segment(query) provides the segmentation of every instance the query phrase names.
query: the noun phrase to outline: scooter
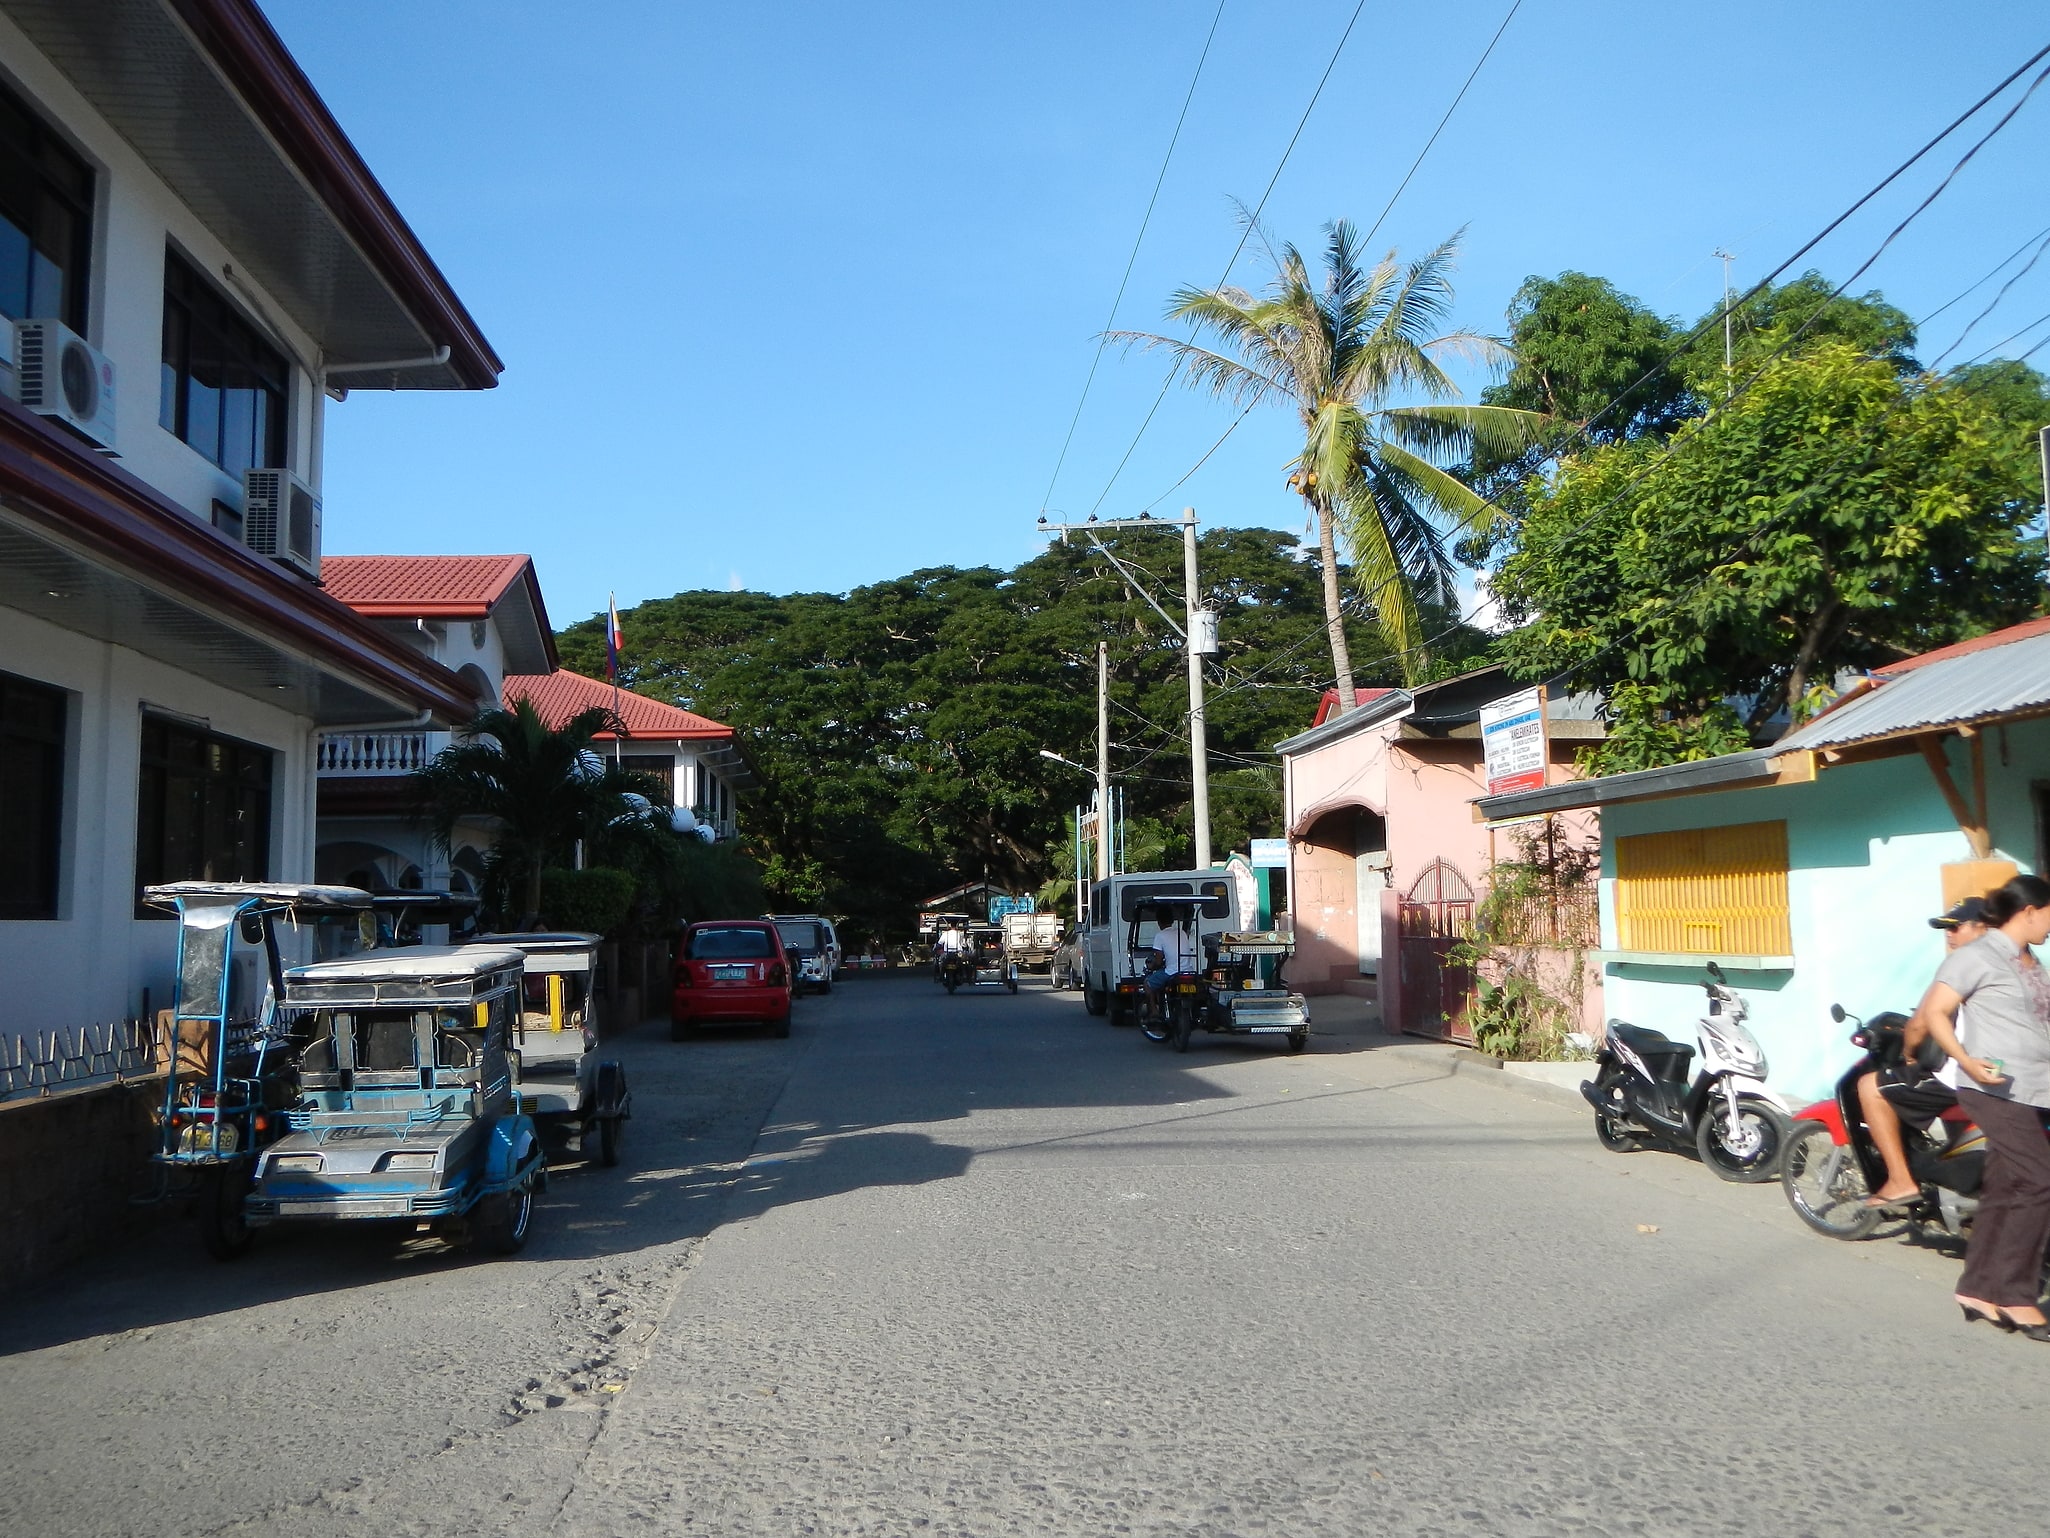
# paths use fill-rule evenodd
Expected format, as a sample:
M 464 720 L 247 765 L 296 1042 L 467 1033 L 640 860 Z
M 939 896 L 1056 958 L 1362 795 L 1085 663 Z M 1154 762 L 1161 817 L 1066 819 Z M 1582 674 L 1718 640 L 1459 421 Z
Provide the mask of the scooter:
M 1866 1205 L 1867 1195 L 1883 1186 L 1886 1168 L 1867 1127 L 1858 1093 L 1858 1082 L 1867 1074 L 1902 1063 L 1907 1016 L 1888 1011 L 1861 1022 L 1833 1004 L 1832 1019 L 1857 1025 L 1849 1039 L 1863 1054 L 1838 1080 L 1834 1097 L 1798 1112 L 1780 1172 L 1785 1195 L 1798 1216 L 1818 1232 L 1847 1241 L 1866 1238 L 1891 1214 Z M 1918 1226 L 1937 1222 L 1955 1236 L 1976 1210 L 1987 1149 L 1984 1133 L 1955 1105 L 1921 1133 L 1904 1124 L 1901 1131 L 1911 1173 L 1922 1189 L 1904 1208 L 1908 1221 Z M 1946 1056 L 1932 1038 L 1923 1042 L 1917 1052 L 1918 1065 L 1927 1071 L 1940 1067 Z
M 1783 1098 L 1766 1087 L 1767 1061 L 1755 1038 L 1743 1026 L 1749 1009 L 1714 962 L 1708 962 L 1708 1006 L 1696 1025 L 1700 1062 L 1689 1077 L 1697 1049 L 1671 1040 L 1657 1031 L 1612 1019 L 1596 1058 L 1597 1076 L 1580 1087 L 1594 1109 L 1597 1140 L 1614 1152 L 1632 1151 L 1651 1141 L 1681 1148 L 1692 1146 L 1719 1177 L 1737 1183 L 1760 1183 L 1776 1175 L 1790 1128 L 1789 1108 Z

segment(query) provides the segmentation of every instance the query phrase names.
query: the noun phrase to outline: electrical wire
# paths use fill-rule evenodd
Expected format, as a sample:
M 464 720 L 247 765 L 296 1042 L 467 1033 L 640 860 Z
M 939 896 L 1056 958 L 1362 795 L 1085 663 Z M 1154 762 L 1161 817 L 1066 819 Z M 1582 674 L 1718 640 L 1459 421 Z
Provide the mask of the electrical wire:
M 1516 14 L 1523 0 L 1514 0 L 1508 11 L 1424 145 L 1417 155 L 1364 238 L 1363 244 L 1372 240 L 1407 187 L 1454 114 Z M 1248 406 L 1190 468 L 1171 485 L 1151 501 L 1143 505 L 1149 509 L 1164 501 L 1190 479 L 1215 453 L 1252 411 L 1254 407 Z M 1142 436 L 1173 381 L 1174 374 L 1171 370 L 1152 409 L 1142 423 L 1131 448 L 1136 448 L 1138 437 Z M 1096 507 L 1100 507 L 1104 497 L 1099 497 Z M 1245 238 L 1242 234 L 1240 245 L 1242 251 Z M 1112 480 L 1114 485 L 1118 472 L 1114 472 Z M 1107 497 L 1110 487 L 1106 486 L 1104 496 Z M 1121 473 L 1124 464 L 1122 460 L 1118 468 Z M 1131 449 L 1127 449 L 1126 460 L 1130 457 Z M 1238 253 L 1234 251 L 1234 264 Z M 1222 287 L 1222 279 L 1216 287 Z M 1262 207 L 1266 200 L 1263 194 Z M 1343 48 L 1343 38 L 1339 46 Z M 1302 131 L 1298 125 L 1298 135 Z M 1253 218 L 1257 219 L 1257 209 Z
M 1359 0 L 1257 204 L 1244 222 L 1239 239 L 1214 288 L 1221 288 L 1227 280 L 1253 231 L 1257 228 L 1260 215 L 1294 150 L 1365 7 L 1366 0 Z M 1172 385 L 1177 373 L 1178 369 L 1170 371 L 1106 485 L 1090 508 L 1090 517 L 1095 515 L 1122 474 Z
M 2033 242 L 2044 237 L 2050 237 L 2050 226 L 2025 239 L 2021 244 L 1974 282 L 1935 310 L 1930 312 L 1915 323 L 1918 332 L 1931 321 L 1981 287 L 2025 250 Z M 1931 371 L 1964 339 L 1963 334 L 1930 366 Z M 1984 312 L 1972 322 L 1973 327 L 1989 313 L 1992 306 L 1988 306 L 1988 312 Z M 1996 296 L 1994 304 L 1998 304 L 2001 297 L 2012 284 L 2012 279 L 2008 285 L 2004 286 L 2000 296 Z M 2042 253 L 2040 246 L 2035 258 L 2031 257 L 2030 267 Z M 2024 268 L 2016 277 L 2024 275 L 2028 269 Z M 1965 328 L 1968 335 L 1971 326 Z
M 1107 332 L 1114 323 L 1146 234 L 1222 16 L 1226 0 L 1219 0 L 1165 153 L 1103 330 Z M 1106 343 L 1099 341 L 1042 501 L 1042 512 L 1049 504 L 1103 356 Z

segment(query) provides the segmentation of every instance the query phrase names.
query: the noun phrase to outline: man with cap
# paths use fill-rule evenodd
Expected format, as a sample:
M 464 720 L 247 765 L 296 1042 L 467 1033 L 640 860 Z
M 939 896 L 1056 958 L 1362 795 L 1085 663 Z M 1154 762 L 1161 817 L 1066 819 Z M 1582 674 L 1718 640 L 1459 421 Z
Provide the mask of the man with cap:
M 1930 1073 L 1916 1060 L 1920 1039 L 1904 1039 L 1900 1061 L 1860 1078 L 1857 1088 L 1860 1106 L 1874 1144 L 1885 1162 L 1887 1177 L 1881 1188 L 1866 1200 L 1872 1208 L 1902 1206 L 1916 1199 L 1921 1189 L 1910 1171 L 1901 1130 L 1903 1121 L 1921 1132 L 1956 1102 L 1954 1084 L 1942 1074 L 1952 1071 L 1949 1063 L 1941 1073 Z M 1928 923 L 1945 934 L 1947 949 L 1954 951 L 1980 938 L 1988 929 L 1984 900 L 1974 897 L 1962 901 Z

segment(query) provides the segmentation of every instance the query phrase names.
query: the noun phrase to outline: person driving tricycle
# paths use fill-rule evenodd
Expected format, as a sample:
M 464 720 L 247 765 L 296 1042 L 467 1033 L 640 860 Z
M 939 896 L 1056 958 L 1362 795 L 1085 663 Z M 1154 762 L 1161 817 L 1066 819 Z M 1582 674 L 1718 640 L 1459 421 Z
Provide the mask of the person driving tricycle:
M 1164 993 L 1168 982 L 1173 976 L 1196 972 L 1199 958 L 1194 930 L 1194 911 L 1192 906 L 1163 910 L 1153 945 L 1147 953 L 1148 969 L 1143 980 L 1156 1015 L 1165 1016 Z

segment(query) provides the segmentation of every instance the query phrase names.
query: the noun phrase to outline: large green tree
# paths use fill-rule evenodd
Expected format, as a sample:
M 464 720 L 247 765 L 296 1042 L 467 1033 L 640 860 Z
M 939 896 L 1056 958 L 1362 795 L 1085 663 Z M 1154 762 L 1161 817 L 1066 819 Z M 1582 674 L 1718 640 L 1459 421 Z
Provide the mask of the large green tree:
M 1728 746 L 1727 701 L 1748 700 L 1751 727 L 1784 705 L 1799 719 L 1838 670 L 1879 664 L 2026 616 L 2037 606 L 2043 560 L 2022 528 L 2035 511 L 1995 414 L 1965 389 L 1900 369 L 1894 358 L 1833 340 L 1776 361 L 1734 402 L 1686 425 L 1666 446 L 1646 437 L 1605 446 L 1566 462 L 1548 482 L 1533 483 L 1517 546 L 1494 576 L 1493 591 L 1520 628 L 1500 648 L 1518 672 L 1619 692 L 1625 726 L 1604 767 L 1686 755 L 1693 728 Z
M 1452 540 L 1481 533 L 1495 517 L 1494 507 L 1446 467 L 1480 454 L 1500 459 L 1518 453 L 1543 426 L 1532 412 L 1501 405 L 1454 405 L 1459 392 L 1440 361 L 1457 355 L 1490 363 L 1507 359 L 1500 343 L 1467 330 L 1442 330 L 1454 298 L 1450 278 L 1458 236 L 1405 266 L 1392 253 L 1369 268 L 1350 222 L 1329 224 L 1318 270 L 1292 243 L 1278 249 L 1275 276 L 1260 296 L 1233 286 L 1178 291 L 1168 318 L 1193 323 L 1197 338 L 1213 338 L 1225 352 L 1188 340 L 1140 332 L 1111 333 L 1112 339 L 1169 351 L 1186 382 L 1243 405 L 1277 404 L 1295 411 L 1303 429 L 1303 446 L 1289 466 L 1288 483 L 1303 497 L 1316 523 L 1327 640 L 1341 711 L 1352 708 L 1355 678 L 1340 598 L 1340 540 L 1387 649 L 1398 658 L 1406 679 L 1429 675 L 1424 610 L 1457 605 Z
M 876 933 L 901 933 L 916 902 L 961 878 L 988 877 L 1030 891 L 1069 868 L 1062 850 L 1072 806 L 1089 798 L 1090 781 L 1038 752 L 1094 763 L 1097 642 L 1111 649 L 1112 768 L 1134 828 L 1173 860 L 1187 859 L 1191 833 L 1185 664 L 1179 641 L 1094 548 L 1059 542 L 1014 569 L 930 569 L 837 595 L 691 592 L 642 604 L 623 615 L 627 685 L 732 723 L 763 784 L 744 798 L 742 827 L 776 901 L 818 905 Z M 1324 685 L 1319 568 L 1291 534 L 1264 528 L 1208 529 L 1198 544 L 1205 600 L 1223 614 L 1209 701 L 1214 833 L 1221 848 L 1280 831 L 1271 745 L 1309 723 Z M 1173 610 L 1182 575 L 1179 530 L 1124 529 L 1104 542 Z M 587 671 L 603 668 L 603 620 L 594 617 L 561 635 L 565 665 Z M 1372 628 L 1354 620 L 1365 679 L 1394 681 L 1371 642 Z M 1480 655 L 1488 637 L 1456 629 L 1441 660 Z

